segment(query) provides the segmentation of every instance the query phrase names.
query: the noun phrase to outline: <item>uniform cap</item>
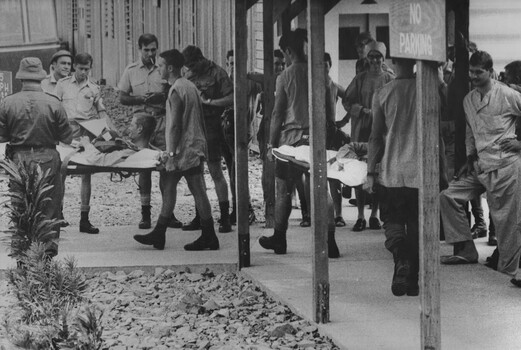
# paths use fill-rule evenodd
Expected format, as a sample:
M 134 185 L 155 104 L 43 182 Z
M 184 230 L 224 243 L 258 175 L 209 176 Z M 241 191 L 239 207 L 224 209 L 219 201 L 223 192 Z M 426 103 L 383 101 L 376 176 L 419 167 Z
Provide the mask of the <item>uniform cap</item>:
M 21 60 L 20 63 L 19 69 L 15 77 L 16 79 L 23 80 L 32 80 L 41 81 L 47 76 L 47 72 L 43 69 L 41 59 L 34 57 L 26 57 Z
M 69 51 L 65 50 L 60 50 L 58 51 L 52 55 L 51 59 L 51 63 L 57 61 L 59 57 L 66 56 L 70 57 L 72 61 L 72 55 Z

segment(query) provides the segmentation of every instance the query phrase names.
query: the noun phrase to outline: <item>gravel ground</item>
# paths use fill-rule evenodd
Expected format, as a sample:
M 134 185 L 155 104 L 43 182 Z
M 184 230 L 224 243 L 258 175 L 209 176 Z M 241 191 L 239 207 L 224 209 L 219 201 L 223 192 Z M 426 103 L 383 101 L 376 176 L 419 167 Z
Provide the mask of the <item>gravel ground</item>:
M 257 349 L 338 349 L 329 340 L 319 335 L 315 326 L 293 314 L 288 308 L 272 300 L 247 280 L 232 274 L 226 273 L 215 276 L 210 272 L 205 274 L 179 273 L 159 268 L 152 275 L 139 270 L 126 274 L 122 271 L 116 273 L 106 272 L 90 276 L 87 297 L 97 304 L 103 312 L 104 338 L 110 350 L 143 349 L 210 349 L 214 350 Z M 136 176 L 113 182 L 108 174 L 95 174 L 92 181 L 91 212 L 90 217 L 93 224 L 98 226 L 137 225 L 140 219 L 140 205 Z M 259 223 L 264 221 L 261 183 L 260 178 L 262 164 L 256 155 L 251 155 L 249 159 L 249 179 L 251 200 Z M 80 177 L 67 177 L 64 204 L 64 217 L 73 224 L 79 223 L 80 202 L 79 197 Z M 178 187 L 178 195 L 175 213 L 179 220 L 187 222 L 194 216 L 194 201 L 185 183 L 181 182 Z M 130 115 L 128 109 L 117 105 L 114 91 L 107 87 L 104 91 L 106 107 L 121 131 L 125 131 Z M 15 301 L 6 281 L 0 282 L 0 315 L 7 316 Z M 158 216 L 161 200 L 158 185 L 158 172 L 153 172 L 152 202 L 154 218 Z M 205 177 L 214 218 L 219 219 L 218 203 L 211 178 L 206 171 Z M 0 193 L 5 193 L 7 181 L 0 178 Z M 5 215 L 0 217 L 0 225 L 5 226 L 7 222 Z M 2 321 L 0 327 L 0 337 L 6 336 Z

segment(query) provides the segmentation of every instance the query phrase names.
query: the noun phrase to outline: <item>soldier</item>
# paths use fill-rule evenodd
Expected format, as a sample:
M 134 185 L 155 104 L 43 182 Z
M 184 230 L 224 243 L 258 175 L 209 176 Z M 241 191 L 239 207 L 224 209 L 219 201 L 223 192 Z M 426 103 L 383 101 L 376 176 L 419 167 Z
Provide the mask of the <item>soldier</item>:
M 119 94 L 119 99 L 121 104 L 131 106 L 134 116 L 140 115 L 153 116 L 156 120 L 156 128 L 151 140 L 151 145 L 165 151 L 165 107 L 167 84 L 161 77 L 158 70 L 158 66 L 156 62 L 156 54 L 158 47 L 158 40 L 156 36 L 152 34 L 144 34 L 139 37 L 138 42 L 140 54 L 140 59 L 126 67 L 118 84 Z M 139 229 L 146 229 L 151 228 L 151 171 L 142 171 L 139 176 L 139 185 L 142 210 L 142 218 L 139 224 Z M 178 221 L 173 213 L 168 226 L 174 228 L 180 228 L 183 224 Z
M 87 53 L 80 53 L 75 56 L 74 61 L 74 67 L 75 73 L 69 77 L 61 79 L 57 84 L 56 91 L 56 96 L 62 100 L 62 104 L 67 114 L 73 133 L 73 138 L 78 140 L 83 136 L 93 136 L 80 126 L 80 123 L 92 119 L 103 118 L 107 121 L 107 125 L 111 126 L 112 124 L 107 114 L 101 98 L 101 89 L 89 76 L 92 66 L 93 60 L 91 55 Z M 99 229 L 91 224 L 89 220 L 91 189 L 91 174 L 82 175 L 81 192 L 81 218 L 79 228 L 80 232 L 91 234 L 99 234 Z
M 69 51 L 65 50 L 60 50 L 53 54 L 51 58 L 51 70 L 50 74 L 45 77 L 41 82 L 41 86 L 44 92 L 55 94 L 56 90 L 57 82 L 61 79 L 69 76 L 71 72 L 72 64 L 72 55 Z
M 12 150 L 11 158 L 16 162 L 22 162 L 28 164 L 38 164 L 44 172 L 48 170 L 50 182 L 53 186 L 48 193 L 50 200 L 43 208 L 43 214 L 49 219 L 59 219 L 62 196 L 62 183 L 60 173 L 61 162 L 59 154 L 55 148 L 59 141 L 70 145 L 72 138 L 72 133 L 65 111 L 56 97 L 42 91 L 41 82 L 47 74 L 43 69 L 40 59 L 31 57 L 21 59 L 19 70 L 16 75 L 16 79 L 22 80 L 22 90 L 18 93 L 5 97 L 0 106 L 0 142 L 8 142 Z M 49 256 L 55 256 L 58 251 L 58 245 L 55 241 L 47 251 Z M 59 238 L 60 228 L 57 224 L 55 228 L 54 238 Z

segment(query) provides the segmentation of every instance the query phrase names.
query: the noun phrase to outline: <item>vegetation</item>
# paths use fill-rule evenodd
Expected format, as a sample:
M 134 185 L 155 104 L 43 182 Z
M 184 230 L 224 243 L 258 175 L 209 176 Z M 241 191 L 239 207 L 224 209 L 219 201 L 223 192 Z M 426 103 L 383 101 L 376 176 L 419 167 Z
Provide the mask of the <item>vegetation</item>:
M 49 200 L 47 195 L 52 186 L 49 182 L 49 171 L 43 172 L 38 165 L 18 164 L 9 160 L 0 160 L 0 166 L 9 174 L 9 199 L 6 203 L 11 223 L 10 227 L 4 232 L 8 234 L 7 240 L 11 250 L 10 256 L 17 260 L 17 267 L 8 271 L 7 275 L 17 302 L 10 315 L 6 315 L 5 324 L 11 343 L 25 349 L 63 349 L 96 350 L 103 348 L 102 330 L 100 325 L 101 311 L 84 299 L 83 294 L 87 287 L 86 277 L 76 266 L 73 258 L 69 258 L 62 262 L 52 258 L 52 246 L 58 242 L 53 241 L 56 233 L 54 229 L 60 220 L 46 218 L 41 211 Z

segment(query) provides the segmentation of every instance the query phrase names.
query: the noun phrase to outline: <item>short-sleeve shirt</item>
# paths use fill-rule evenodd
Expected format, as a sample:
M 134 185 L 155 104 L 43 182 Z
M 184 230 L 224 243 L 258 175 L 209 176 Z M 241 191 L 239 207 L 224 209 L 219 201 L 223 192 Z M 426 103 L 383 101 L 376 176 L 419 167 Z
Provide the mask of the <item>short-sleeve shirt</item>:
M 61 79 L 58 81 L 56 89 L 56 96 L 62 100 L 62 104 L 68 116 L 69 120 L 81 121 L 98 118 L 98 111 L 104 110 L 102 102 L 100 87 L 89 78 L 80 83 L 76 79 L 75 75 Z
M 170 89 L 166 105 L 166 118 L 173 119 L 174 124 L 180 124 L 181 130 L 180 134 L 181 138 L 178 143 L 177 148 L 174 152 L 175 168 L 176 171 L 184 171 L 200 165 L 201 159 L 207 158 L 207 147 L 204 124 L 202 103 L 197 89 L 195 85 L 185 78 L 180 77 L 176 80 Z M 183 116 L 174 116 L 171 109 L 172 95 L 174 90 L 181 100 L 183 105 Z
M 118 89 L 133 96 L 143 96 L 149 93 L 165 92 L 165 87 L 166 81 L 161 78 L 157 64 L 156 64 L 149 70 L 140 59 L 126 67 L 118 84 Z M 149 112 L 153 114 L 164 114 L 164 104 L 159 104 L 150 106 L 138 105 L 133 106 L 133 113 L 144 112 Z M 151 107 L 150 109 L 146 107 Z
M 53 74 L 51 73 L 45 78 L 41 81 L 41 86 L 44 92 L 52 94 L 56 94 L 57 81 Z
M 210 60 L 206 60 L 205 64 L 201 72 L 195 73 L 189 70 L 185 72 L 185 77 L 195 85 L 205 99 L 211 99 L 213 100 L 222 98 L 233 93 L 233 83 L 225 70 Z M 203 105 L 204 117 L 215 116 L 221 116 L 224 111 L 224 107 L 219 107 Z
M 59 100 L 55 96 L 45 93 L 40 89 L 35 89 L 28 87 L 24 87 L 21 92 L 5 97 L 0 106 L 0 142 L 10 142 L 11 145 L 18 146 L 50 147 L 56 145 L 59 141 L 70 144 L 72 139 L 72 131 L 68 121 L 66 113 Z

